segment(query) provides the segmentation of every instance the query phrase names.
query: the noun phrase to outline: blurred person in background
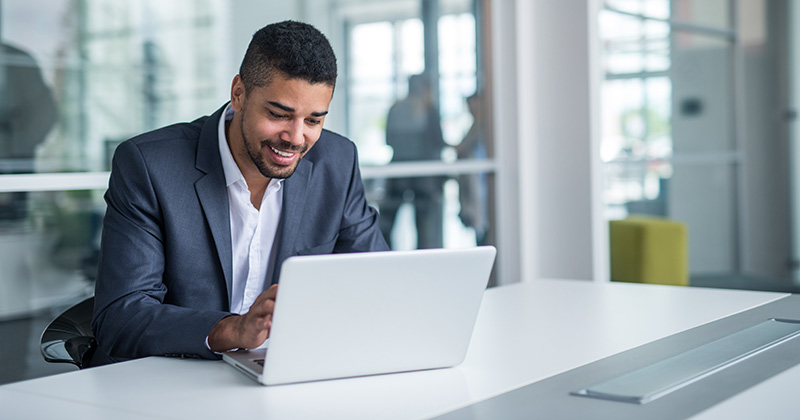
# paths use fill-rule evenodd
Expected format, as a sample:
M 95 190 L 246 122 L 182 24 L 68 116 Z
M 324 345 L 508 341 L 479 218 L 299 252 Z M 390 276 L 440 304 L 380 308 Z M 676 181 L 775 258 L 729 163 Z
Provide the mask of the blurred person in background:
M 386 142 L 393 150 L 392 162 L 404 162 L 426 160 L 440 160 L 442 151 L 446 145 L 443 139 L 439 113 L 434 105 L 430 81 L 425 73 L 410 76 L 408 83 L 408 95 L 394 104 L 390 109 L 387 117 Z M 415 221 L 417 232 L 417 248 L 441 248 L 443 244 L 443 187 L 446 177 L 390 178 L 386 183 L 386 196 L 380 205 L 380 216 L 381 231 L 391 247 L 391 234 L 399 207 L 405 203 L 412 203 L 415 213 Z

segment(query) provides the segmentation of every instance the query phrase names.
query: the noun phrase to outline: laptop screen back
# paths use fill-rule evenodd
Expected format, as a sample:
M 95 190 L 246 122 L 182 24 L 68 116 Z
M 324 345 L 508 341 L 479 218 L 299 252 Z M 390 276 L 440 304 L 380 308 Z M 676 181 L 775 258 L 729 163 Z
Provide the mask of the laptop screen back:
M 283 263 L 268 352 L 262 382 L 268 384 L 296 382 L 446 367 L 461 363 L 465 356 L 484 291 L 487 285 L 496 252 L 493 246 L 456 250 L 422 250 L 292 257 Z

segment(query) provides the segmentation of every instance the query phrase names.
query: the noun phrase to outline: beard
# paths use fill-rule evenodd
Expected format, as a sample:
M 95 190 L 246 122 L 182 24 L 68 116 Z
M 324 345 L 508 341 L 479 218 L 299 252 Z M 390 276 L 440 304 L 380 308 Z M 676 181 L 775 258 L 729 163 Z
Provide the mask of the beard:
M 272 179 L 284 179 L 290 177 L 295 171 L 300 160 L 308 149 L 307 145 L 295 146 L 288 142 L 280 140 L 274 141 L 265 139 L 259 142 L 260 149 L 254 150 L 254 143 L 250 141 L 245 130 L 245 124 L 246 112 L 244 109 L 241 121 L 241 131 L 246 151 L 252 161 L 263 176 Z M 271 147 L 275 149 L 293 152 L 299 155 L 292 165 L 279 165 L 273 162 L 267 162 L 262 151 L 267 147 Z

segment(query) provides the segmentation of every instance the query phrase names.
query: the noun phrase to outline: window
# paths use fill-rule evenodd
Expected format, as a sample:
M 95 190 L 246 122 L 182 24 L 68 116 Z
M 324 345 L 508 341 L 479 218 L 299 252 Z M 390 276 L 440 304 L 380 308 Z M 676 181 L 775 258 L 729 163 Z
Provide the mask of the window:
M 602 137 L 601 156 L 605 166 L 604 214 L 608 220 L 639 214 L 660 216 L 683 222 L 688 229 L 688 256 L 691 285 L 788 290 L 790 277 L 788 180 L 789 165 L 786 133 L 777 110 L 787 107 L 785 93 L 791 83 L 786 77 L 784 46 L 793 42 L 786 29 L 791 23 L 786 5 L 772 2 L 739 2 L 728 0 L 605 0 L 598 19 L 604 54 L 604 84 L 602 90 Z

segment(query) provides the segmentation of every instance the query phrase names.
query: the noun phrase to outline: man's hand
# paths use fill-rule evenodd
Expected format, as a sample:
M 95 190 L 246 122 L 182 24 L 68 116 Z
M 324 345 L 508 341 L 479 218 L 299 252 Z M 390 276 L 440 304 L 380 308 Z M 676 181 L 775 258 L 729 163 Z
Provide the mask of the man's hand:
M 269 337 L 278 285 L 273 285 L 259 295 L 246 314 L 228 316 L 219 321 L 209 333 L 208 342 L 210 349 L 215 352 L 222 352 L 237 348 L 244 349 L 257 348 Z

